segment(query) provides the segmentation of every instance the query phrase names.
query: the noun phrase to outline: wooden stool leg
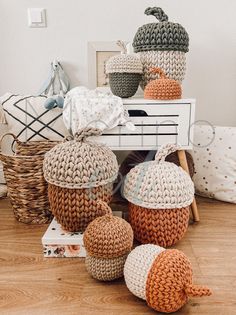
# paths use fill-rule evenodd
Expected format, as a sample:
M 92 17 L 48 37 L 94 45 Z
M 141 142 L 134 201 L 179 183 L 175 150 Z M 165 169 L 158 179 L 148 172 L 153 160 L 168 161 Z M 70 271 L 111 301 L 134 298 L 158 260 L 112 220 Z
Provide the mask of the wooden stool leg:
M 181 167 L 189 174 L 189 170 L 188 166 L 187 161 L 185 150 L 178 150 L 178 156 Z M 195 198 L 194 197 L 193 203 L 192 201 L 191 208 L 192 212 L 194 221 L 199 222 L 200 220 L 199 214 Z

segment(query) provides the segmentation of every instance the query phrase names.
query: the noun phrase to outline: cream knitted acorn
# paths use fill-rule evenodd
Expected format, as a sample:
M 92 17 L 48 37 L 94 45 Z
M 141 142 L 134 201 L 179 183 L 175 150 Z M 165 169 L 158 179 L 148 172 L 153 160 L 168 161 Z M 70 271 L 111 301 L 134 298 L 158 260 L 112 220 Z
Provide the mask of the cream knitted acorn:
M 149 68 L 158 67 L 162 69 L 170 79 L 173 79 L 181 82 L 184 78 L 186 69 L 186 59 L 185 55 L 189 48 L 189 37 L 184 27 L 177 23 L 169 22 L 168 17 L 161 8 L 157 7 L 145 9 L 145 15 L 152 15 L 158 19 L 160 23 L 149 23 L 139 27 L 135 35 L 133 42 L 134 51 L 139 54 L 143 67 L 143 74 L 141 83 L 141 87 L 144 88 L 149 81 L 157 78 L 157 75 L 153 73 L 149 73 Z
M 87 138 L 91 136 L 96 136 L 101 134 L 101 130 L 92 128 L 85 128 L 77 133 L 73 139 L 57 145 L 45 155 L 44 164 L 44 175 L 46 180 L 49 184 L 49 199 L 52 212 L 64 229 L 75 232 L 84 230 L 90 222 L 98 216 L 104 215 L 106 212 L 99 208 L 96 201 L 99 199 L 109 202 L 112 196 L 113 182 L 118 174 L 118 165 L 115 154 L 106 146 L 88 140 Z
M 211 295 L 211 291 L 206 287 L 198 286 L 192 284 L 192 268 L 189 260 L 181 251 L 174 249 L 165 250 L 165 249 L 156 245 L 147 244 L 136 247 L 128 256 L 124 268 L 124 275 L 126 284 L 129 290 L 136 296 L 146 301 L 149 306 L 159 312 L 169 313 L 177 311 L 188 301 L 189 297 L 199 297 Z
M 118 217 L 113 216 L 111 209 L 108 205 L 100 201 L 99 203 L 104 208 L 104 212 L 109 213 L 106 215 L 98 218 L 89 224 L 84 234 L 84 245 L 87 253 L 86 258 L 86 267 L 89 273 L 95 278 L 99 280 L 106 281 L 112 280 L 123 276 L 123 268 L 126 258 L 132 247 L 133 241 L 133 232 L 129 223 Z
M 189 209 L 194 197 L 194 185 L 189 175 L 180 167 L 172 163 L 165 161 L 165 157 L 169 154 L 177 150 L 177 146 L 171 144 L 167 144 L 160 149 L 157 153 L 154 161 L 150 161 L 138 164 L 127 174 L 124 185 L 124 196 L 129 202 L 129 211 L 130 223 L 134 231 L 135 238 L 142 243 L 154 243 L 166 247 L 174 244 L 183 237 L 187 229 L 189 217 Z
M 139 57 L 135 54 L 127 54 L 127 51 L 125 43 L 121 41 L 116 42 L 120 46 L 122 54 L 111 57 L 107 62 L 106 65 L 106 72 L 109 76 L 109 81 L 111 90 L 114 95 L 125 98 L 133 96 L 137 91 L 143 70 L 143 67 Z

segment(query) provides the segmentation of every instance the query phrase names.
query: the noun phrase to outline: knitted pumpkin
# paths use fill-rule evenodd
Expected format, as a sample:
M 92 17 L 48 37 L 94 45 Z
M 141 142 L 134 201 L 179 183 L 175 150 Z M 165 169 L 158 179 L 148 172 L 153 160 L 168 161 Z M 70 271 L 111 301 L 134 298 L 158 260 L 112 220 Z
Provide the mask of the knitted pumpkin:
M 123 276 L 123 269 L 126 258 L 132 247 L 133 241 L 133 232 L 130 224 L 121 218 L 113 216 L 111 209 L 108 205 L 103 202 L 100 202 L 105 212 L 109 213 L 104 216 L 96 218 L 94 221 L 89 224 L 84 234 L 84 245 L 87 253 L 85 261 L 87 270 L 91 276 L 98 280 L 107 281 L 113 280 Z
M 88 136 L 97 136 L 101 134 L 101 130 L 92 128 L 85 128 L 77 133 L 73 139 L 57 145 L 45 155 L 44 164 L 44 177 L 49 184 L 48 189 L 50 205 L 53 214 L 65 230 L 77 232 L 78 231 L 84 231 L 89 223 L 98 216 L 104 215 L 104 209 L 100 209 L 97 204 L 97 200 L 101 199 L 108 202 L 112 199 L 113 181 L 116 179 L 118 171 L 118 165 L 116 157 L 112 151 L 106 146 L 87 140 Z
M 178 81 L 171 79 L 167 78 L 167 77 L 163 71 L 159 68 L 154 68 L 150 69 L 151 74 L 152 73 L 159 74 L 159 78 L 154 80 L 151 80 L 146 86 L 144 90 L 144 98 L 146 99 L 150 99 L 167 100 L 180 99 L 182 94 L 182 91 L 181 86 Z
M 177 23 L 169 22 L 168 17 L 161 8 L 157 7 L 150 8 L 150 7 L 145 10 L 145 15 L 153 15 L 158 19 L 159 23 L 148 23 L 138 28 L 133 41 L 133 46 L 134 50 L 139 56 L 143 65 L 143 74 L 141 84 L 143 89 L 150 80 L 156 79 L 158 75 L 154 73 L 150 73 L 148 69 L 155 67 L 160 67 L 166 74 L 170 78 L 181 82 L 184 78 L 186 69 L 186 59 L 185 55 L 189 47 L 189 37 L 184 27 Z
M 106 72 L 109 76 L 109 81 L 111 90 L 114 95 L 124 98 L 132 97 L 136 92 L 138 88 L 141 79 L 142 69 L 142 64 L 139 57 L 134 54 L 127 54 L 127 50 L 125 44 L 121 41 L 116 42 L 121 48 L 121 55 L 116 55 L 112 57 L 107 61 L 106 66 Z
M 184 235 L 187 230 L 190 212 L 189 208 L 194 198 L 194 185 L 189 175 L 180 167 L 172 163 L 165 161 L 166 156 L 178 149 L 174 144 L 167 144 L 160 149 L 157 153 L 154 161 L 149 161 L 139 164 L 130 170 L 126 177 L 124 185 L 124 196 L 129 202 L 129 215 L 130 223 L 133 229 L 135 238 L 142 243 L 151 243 L 166 247 L 171 246 L 180 240 Z
M 136 247 L 128 256 L 124 268 L 124 275 L 126 284 L 129 290 L 136 296 L 146 301 L 150 307 L 159 312 L 170 313 L 179 310 L 182 306 L 188 302 L 189 297 L 199 297 L 211 295 L 211 291 L 206 287 L 193 285 L 192 280 L 192 268 L 189 260 L 181 251 L 174 249 L 165 250 L 165 249 L 156 245 L 147 244 Z

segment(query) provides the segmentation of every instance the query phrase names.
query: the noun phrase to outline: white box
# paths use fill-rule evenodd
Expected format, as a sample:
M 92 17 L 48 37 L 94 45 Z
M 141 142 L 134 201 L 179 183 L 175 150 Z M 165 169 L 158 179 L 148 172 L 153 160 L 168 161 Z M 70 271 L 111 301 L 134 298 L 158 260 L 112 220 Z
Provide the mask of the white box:
M 44 257 L 86 257 L 86 253 L 83 242 L 83 234 L 80 232 L 68 232 L 62 229 L 62 227 L 57 222 L 55 218 L 54 218 L 47 230 L 42 238 L 43 249 L 44 253 Z

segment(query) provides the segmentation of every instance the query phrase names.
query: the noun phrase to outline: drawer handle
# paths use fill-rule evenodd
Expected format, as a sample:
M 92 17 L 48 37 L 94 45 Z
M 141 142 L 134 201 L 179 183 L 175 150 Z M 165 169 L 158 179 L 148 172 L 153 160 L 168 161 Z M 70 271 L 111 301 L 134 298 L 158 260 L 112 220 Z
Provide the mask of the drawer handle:
M 129 116 L 132 117 L 142 117 L 147 116 L 149 115 L 145 112 L 147 111 L 141 110 L 128 110 Z

